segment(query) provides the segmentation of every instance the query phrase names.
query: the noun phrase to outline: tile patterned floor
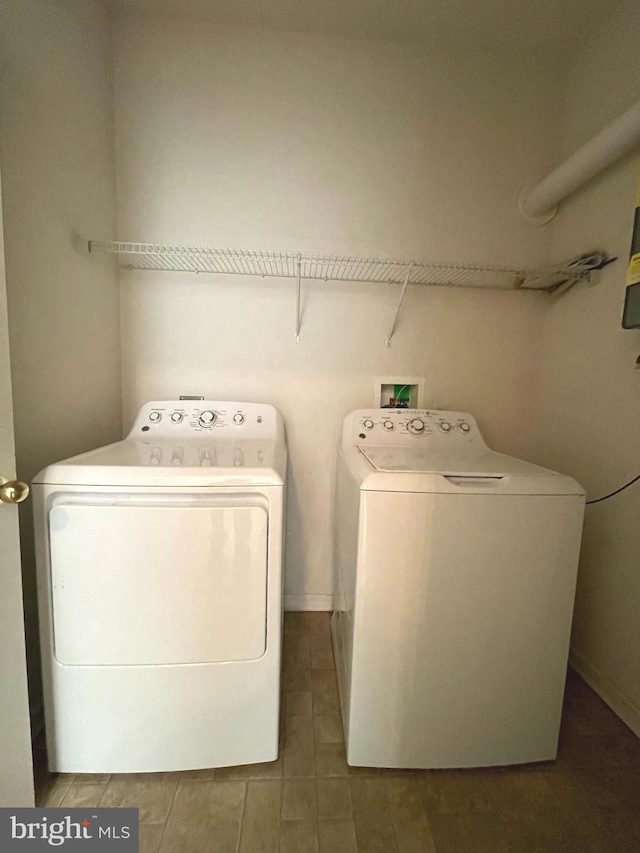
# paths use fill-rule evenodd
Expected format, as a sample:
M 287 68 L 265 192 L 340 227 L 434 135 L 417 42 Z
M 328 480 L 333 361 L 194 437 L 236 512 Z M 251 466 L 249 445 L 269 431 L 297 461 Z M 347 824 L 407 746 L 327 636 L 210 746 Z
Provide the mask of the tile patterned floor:
M 283 670 L 283 733 L 280 757 L 270 764 L 192 772 L 114 776 L 51 776 L 44 768 L 44 750 L 36 750 L 38 804 L 53 806 L 132 806 L 140 808 L 141 853 L 557 853 L 623 853 L 640 851 L 640 741 L 575 674 L 569 673 L 559 755 L 557 762 L 507 769 L 406 772 L 347 767 L 345 760 L 334 667 L 329 631 L 329 613 L 292 613 L 286 615 Z

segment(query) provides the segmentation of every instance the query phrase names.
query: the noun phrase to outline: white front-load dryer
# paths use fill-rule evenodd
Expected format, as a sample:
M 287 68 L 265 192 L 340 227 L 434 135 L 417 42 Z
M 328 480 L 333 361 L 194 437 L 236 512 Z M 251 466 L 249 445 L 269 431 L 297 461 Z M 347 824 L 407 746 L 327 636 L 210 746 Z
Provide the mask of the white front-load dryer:
M 278 753 L 282 602 L 282 565 L 286 446 L 282 417 L 271 405 L 209 401 L 155 401 L 142 407 L 126 440 L 50 466 L 33 480 L 47 747 L 51 771 L 74 773 L 121 773 L 194 769 L 272 761 Z
M 540 761 L 555 758 L 566 672 L 584 504 L 584 491 L 573 479 L 489 450 L 472 416 L 458 411 L 378 410 L 356 410 L 345 419 L 338 460 L 336 525 L 337 595 L 332 625 L 348 762 L 353 765 L 414 768 L 476 767 Z

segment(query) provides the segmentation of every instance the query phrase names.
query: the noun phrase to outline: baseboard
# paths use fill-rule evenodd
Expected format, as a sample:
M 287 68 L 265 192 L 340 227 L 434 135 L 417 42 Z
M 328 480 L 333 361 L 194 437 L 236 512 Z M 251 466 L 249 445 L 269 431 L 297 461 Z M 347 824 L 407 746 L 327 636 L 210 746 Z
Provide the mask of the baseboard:
M 579 653 L 572 649 L 570 653 L 569 663 L 592 688 L 631 729 L 640 738 L 640 710 L 627 695 L 623 693 L 611 679 L 590 665 Z
M 284 611 L 331 611 L 333 608 L 333 596 L 330 594 L 308 594 L 304 595 L 284 595 Z

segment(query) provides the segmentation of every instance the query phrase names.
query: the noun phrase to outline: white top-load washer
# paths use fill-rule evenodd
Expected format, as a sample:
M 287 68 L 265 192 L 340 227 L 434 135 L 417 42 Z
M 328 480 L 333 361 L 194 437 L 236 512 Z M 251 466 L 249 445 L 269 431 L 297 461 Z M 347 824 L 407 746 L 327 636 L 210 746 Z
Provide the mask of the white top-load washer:
M 338 461 L 336 527 L 337 592 L 332 627 L 349 764 L 380 767 L 435 768 L 504 765 L 552 759 L 556 754 L 566 670 L 584 506 L 584 491 L 573 479 L 489 450 L 471 414 L 445 411 L 376 409 L 355 411 L 345 419 Z
M 212 401 L 155 401 L 142 407 L 126 440 L 47 467 L 33 481 L 47 744 L 51 771 L 77 773 L 117 773 L 192 769 L 270 761 L 277 758 L 281 645 L 284 494 L 287 452 L 282 417 L 271 405 Z

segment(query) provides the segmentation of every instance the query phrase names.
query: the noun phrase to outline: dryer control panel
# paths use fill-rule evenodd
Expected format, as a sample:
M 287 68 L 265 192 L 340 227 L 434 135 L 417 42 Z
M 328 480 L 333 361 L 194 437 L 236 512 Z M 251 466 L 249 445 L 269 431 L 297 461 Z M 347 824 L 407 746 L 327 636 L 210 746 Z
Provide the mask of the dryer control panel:
M 368 409 L 354 411 L 345 419 L 343 431 L 343 446 L 371 445 L 391 445 L 400 446 L 422 442 L 453 450 L 457 448 L 486 447 L 474 417 L 470 413 L 441 410 L 415 409 Z
M 153 401 L 146 404 L 139 410 L 128 438 L 152 438 L 160 440 L 176 440 L 201 439 L 203 434 L 216 439 L 268 439 L 275 440 L 281 427 L 279 412 L 269 404 L 202 400 L 179 400 L 175 401 Z

